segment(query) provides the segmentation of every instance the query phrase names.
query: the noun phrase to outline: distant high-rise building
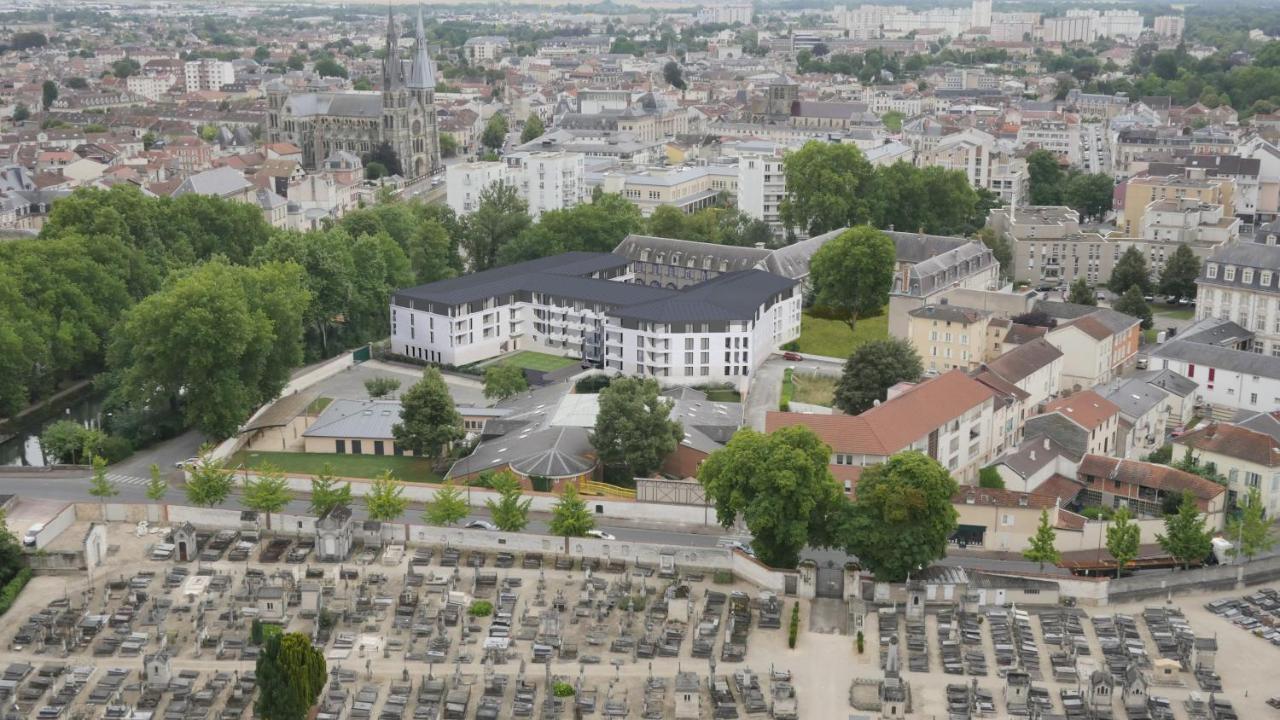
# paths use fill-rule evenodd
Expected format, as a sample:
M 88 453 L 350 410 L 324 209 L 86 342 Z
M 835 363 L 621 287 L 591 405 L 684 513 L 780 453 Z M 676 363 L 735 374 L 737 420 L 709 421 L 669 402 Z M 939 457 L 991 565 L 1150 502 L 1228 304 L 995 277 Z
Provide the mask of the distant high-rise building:
M 1159 36 L 1163 38 L 1176 39 L 1181 39 L 1185 29 L 1185 21 L 1182 16 L 1174 15 L 1167 16 L 1158 16 L 1154 18 L 1154 32 Z
M 970 26 L 973 28 L 990 28 L 992 24 L 992 10 L 993 4 L 992 0 L 973 0 L 971 7 Z

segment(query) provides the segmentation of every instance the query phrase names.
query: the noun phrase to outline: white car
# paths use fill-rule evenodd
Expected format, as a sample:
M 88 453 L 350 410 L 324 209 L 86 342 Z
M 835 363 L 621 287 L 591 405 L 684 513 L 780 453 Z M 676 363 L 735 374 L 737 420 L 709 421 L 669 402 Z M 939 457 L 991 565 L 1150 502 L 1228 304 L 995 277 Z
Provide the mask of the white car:
M 469 529 L 478 529 L 490 531 L 495 531 L 498 529 L 496 525 L 489 521 L 481 519 L 477 519 L 467 522 L 465 528 Z
M 174 467 L 177 469 L 183 469 L 187 467 L 194 467 L 200 462 L 200 458 L 196 457 L 191 457 L 183 460 L 175 462 Z
M 602 540 L 616 540 L 615 536 L 602 530 L 594 529 L 586 531 L 586 536 Z
M 35 547 L 37 542 L 37 537 L 44 528 L 44 523 L 36 523 L 31 526 L 23 537 L 22 544 L 26 547 Z

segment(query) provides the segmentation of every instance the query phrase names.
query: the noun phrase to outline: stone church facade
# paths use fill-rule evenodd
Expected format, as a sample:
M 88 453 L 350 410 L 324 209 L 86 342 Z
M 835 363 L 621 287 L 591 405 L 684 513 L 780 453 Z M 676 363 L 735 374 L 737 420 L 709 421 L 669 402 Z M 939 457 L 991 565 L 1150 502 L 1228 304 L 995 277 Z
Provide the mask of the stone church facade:
M 381 92 L 345 92 L 289 93 L 283 83 L 276 81 L 267 87 L 268 107 L 267 135 L 269 142 L 291 142 L 303 150 L 303 166 L 314 171 L 333 153 L 344 151 L 363 157 L 387 142 L 398 158 L 404 177 L 417 178 L 442 170 L 434 98 L 436 72 L 429 54 L 420 11 L 417 20 L 416 35 L 411 60 L 400 58 L 395 20 L 389 10 L 385 57 Z

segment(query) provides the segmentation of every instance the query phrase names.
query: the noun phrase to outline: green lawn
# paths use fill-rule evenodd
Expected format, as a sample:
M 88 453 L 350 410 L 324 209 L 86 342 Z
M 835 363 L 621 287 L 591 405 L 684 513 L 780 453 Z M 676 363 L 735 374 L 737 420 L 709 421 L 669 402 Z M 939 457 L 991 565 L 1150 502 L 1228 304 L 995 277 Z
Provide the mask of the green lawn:
M 571 358 L 532 351 L 520 351 L 512 355 L 501 359 L 501 363 L 514 365 L 521 368 L 544 372 L 548 372 L 577 364 L 581 361 Z
M 888 321 L 887 312 L 875 317 L 862 319 L 857 322 L 855 332 L 850 331 L 847 324 L 841 320 L 817 318 L 806 311 L 802 316 L 801 334 L 798 340 L 799 352 L 841 358 L 847 358 L 855 348 L 869 341 L 888 338 Z
M 330 467 L 330 472 L 338 477 L 374 478 L 385 470 L 391 470 L 395 477 L 403 481 L 436 483 L 441 480 L 440 476 L 432 471 L 430 461 L 412 457 L 285 452 L 242 451 L 232 457 L 230 467 L 237 467 L 243 465 L 254 470 L 265 464 L 269 464 L 287 473 L 294 473 L 315 475 L 323 472 L 326 465 Z
M 739 392 L 735 390 L 727 388 L 705 390 L 708 400 L 715 402 L 741 402 L 741 396 Z
M 830 376 L 813 374 L 797 374 L 792 377 L 793 391 L 792 401 L 801 403 L 831 407 L 838 379 Z
M 305 412 L 309 415 L 319 415 L 332 402 L 332 398 L 326 397 L 316 397 L 308 406 Z
M 1195 313 L 1195 309 L 1189 305 L 1169 305 L 1158 303 L 1153 303 L 1151 307 L 1153 314 L 1158 317 L 1181 320 L 1189 320 L 1193 318 Z

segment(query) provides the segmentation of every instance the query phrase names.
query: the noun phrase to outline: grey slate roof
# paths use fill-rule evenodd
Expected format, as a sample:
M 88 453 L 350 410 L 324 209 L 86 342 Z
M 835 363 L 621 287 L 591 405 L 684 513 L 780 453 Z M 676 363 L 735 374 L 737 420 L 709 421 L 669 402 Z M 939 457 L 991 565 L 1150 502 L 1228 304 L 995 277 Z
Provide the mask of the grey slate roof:
M 914 317 L 969 324 L 990 315 L 989 311 L 982 310 L 946 304 L 929 304 L 909 311 L 908 315 Z
M 553 276 L 563 291 L 568 289 L 570 277 L 585 278 L 595 272 L 626 267 L 627 259 L 621 256 L 603 253 L 570 252 L 506 266 L 401 290 L 394 294 L 394 299 L 412 299 L 454 304 L 464 303 L 522 290 L 528 278 L 543 274 Z M 638 298 L 653 299 L 671 291 L 662 291 Z M 654 287 L 645 290 L 660 290 Z M 610 283 L 619 286 L 623 283 Z
M 1132 377 L 1138 378 L 1165 391 L 1172 395 L 1185 398 L 1193 394 L 1198 387 L 1197 383 L 1189 378 L 1167 369 L 1153 369 L 1136 373 Z
M 229 167 L 221 167 L 190 175 L 172 194 L 173 198 L 192 193 L 220 197 L 226 197 L 243 191 L 252 185 L 239 170 Z
M 1251 242 L 1236 242 L 1219 246 L 1202 265 L 1200 276 L 1197 280 L 1197 285 L 1259 290 L 1280 293 L 1280 246 Z M 1229 265 L 1237 267 L 1232 281 L 1226 280 L 1225 266 Z M 1255 268 L 1250 283 L 1245 283 L 1242 268 Z M 1213 263 L 1218 264 L 1217 276 L 1212 279 L 1208 277 L 1208 266 Z M 1270 284 L 1262 285 L 1262 274 L 1263 270 L 1271 270 Z
M 668 262 L 674 253 L 680 253 L 681 258 L 680 265 L 687 266 L 688 260 L 693 259 L 695 268 L 702 268 L 704 260 L 709 256 L 712 261 L 712 269 L 721 273 L 721 261 L 727 261 L 726 271 L 746 270 L 757 267 L 770 256 L 770 251 L 762 248 L 723 245 L 684 240 L 633 234 L 623 239 L 613 252 L 632 261 L 641 261 L 644 250 L 649 250 L 646 262 L 655 262 L 659 253 L 663 254 L 663 262 Z
M 1122 382 L 1111 384 L 1101 389 L 1099 394 L 1119 407 L 1121 414 L 1127 418 L 1133 420 L 1143 416 L 1157 407 L 1168 398 L 1168 393 L 1159 387 L 1149 384 L 1144 379 L 1131 378 Z
M 392 427 L 400 421 L 401 405 L 399 401 L 387 400 L 364 401 L 337 399 L 329 404 L 313 424 L 302 434 L 306 437 L 377 439 L 390 439 L 392 435 Z
M 1024 428 L 1024 443 L 1031 442 L 1033 438 L 1047 437 L 1061 448 L 1066 456 L 1077 462 L 1083 457 L 1087 449 L 1088 431 L 1075 423 L 1060 413 L 1051 413 L 1027 419 Z
M 1179 340 L 1228 347 L 1234 347 L 1244 341 L 1252 339 L 1253 333 L 1245 328 L 1230 320 L 1209 317 L 1196 322 L 1186 328 L 1175 337 Z
M 294 117 L 306 117 L 324 115 L 370 119 L 382 117 L 382 98 L 380 93 L 374 92 L 351 91 L 338 93 L 303 93 L 290 96 L 286 101 L 286 106 Z
M 685 322 L 751 320 L 763 303 L 773 296 L 794 286 L 796 281 L 759 270 L 746 270 L 721 275 L 673 294 L 669 297 L 618 308 L 613 313 L 620 317 L 655 322 Z
M 1064 355 L 1059 349 L 1041 337 L 1037 337 L 1023 343 L 1003 354 L 986 365 L 987 368 L 1006 381 L 1016 384 Z
M 1273 356 L 1181 340 L 1175 340 L 1159 347 L 1151 356 L 1158 358 L 1173 359 L 1197 365 L 1223 369 L 1250 375 L 1280 380 L 1280 358 Z
M 685 432 L 681 444 L 706 453 L 714 452 L 727 443 L 742 424 L 743 416 L 742 403 L 709 401 L 703 392 L 686 387 L 674 387 L 661 392 L 663 396 L 674 401 L 670 417 L 680 422 Z
M 1024 479 L 1032 475 L 1059 456 L 1065 456 L 1071 454 L 1068 450 L 1051 437 L 1046 435 L 1023 441 L 1015 451 L 1010 452 L 996 460 L 996 464 L 1002 464 Z

